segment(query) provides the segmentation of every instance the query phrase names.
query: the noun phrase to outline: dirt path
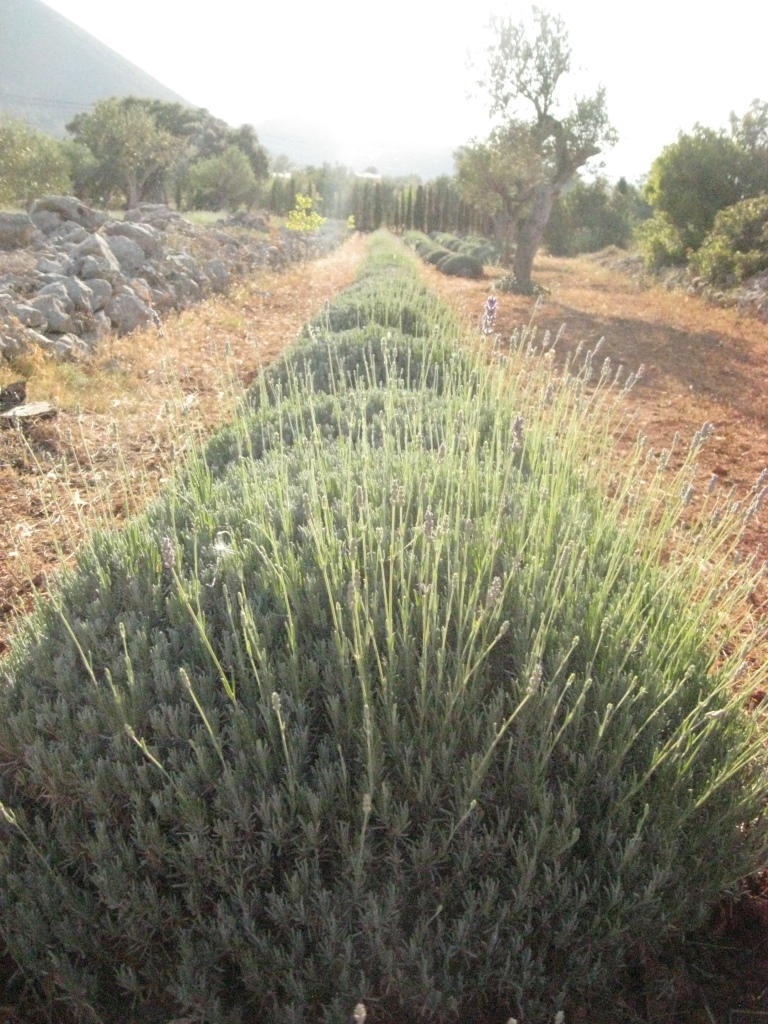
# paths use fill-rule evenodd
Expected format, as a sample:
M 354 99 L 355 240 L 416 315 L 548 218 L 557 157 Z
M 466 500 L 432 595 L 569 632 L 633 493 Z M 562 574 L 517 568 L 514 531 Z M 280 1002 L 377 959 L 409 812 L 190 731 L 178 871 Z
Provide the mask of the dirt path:
M 281 273 L 263 271 L 231 288 L 227 296 L 214 298 L 168 320 L 160 332 L 154 328 L 105 342 L 96 360 L 77 364 L 53 364 L 40 360 L 20 360 L 14 368 L 0 363 L 0 388 L 24 375 L 29 401 L 50 400 L 60 410 L 55 419 L 25 426 L 23 430 L 0 429 L 0 657 L 7 649 L 15 618 L 31 608 L 34 591 L 45 590 L 48 574 L 70 559 L 88 529 L 100 523 L 118 523 L 151 499 L 194 435 L 206 436 L 228 417 L 243 387 L 293 340 L 304 323 L 322 309 L 324 303 L 353 280 L 368 239 L 358 234 L 326 258 L 291 267 Z

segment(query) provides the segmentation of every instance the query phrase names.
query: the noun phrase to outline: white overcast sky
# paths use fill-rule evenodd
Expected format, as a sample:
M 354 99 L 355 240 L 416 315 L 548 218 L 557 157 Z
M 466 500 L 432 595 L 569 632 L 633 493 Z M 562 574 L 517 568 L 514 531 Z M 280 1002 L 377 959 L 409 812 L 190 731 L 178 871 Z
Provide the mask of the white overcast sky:
M 490 14 L 518 19 L 530 13 L 530 3 L 483 0 L 274 0 L 127 0 L 44 0 L 50 6 L 194 104 L 235 125 L 290 118 L 342 140 L 341 161 L 354 165 L 383 140 L 406 148 L 416 143 L 456 146 L 487 133 L 489 125 L 482 106 L 465 99 L 474 79 L 466 65 L 468 52 L 479 51 Z M 577 79 L 563 95 L 589 91 L 604 83 L 611 117 L 621 141 L 607 157 L 607 171 L 635 180 L 645 173 L 662 148 L 698 121 L 710 127 L 727 127 L 729 111 L 744 113 L 752 99 L 768 100 L 768 0 L 732 0 L 724 5 L 707 0 L 543 0 L 539 5 L 563 16 L 569 30 Z

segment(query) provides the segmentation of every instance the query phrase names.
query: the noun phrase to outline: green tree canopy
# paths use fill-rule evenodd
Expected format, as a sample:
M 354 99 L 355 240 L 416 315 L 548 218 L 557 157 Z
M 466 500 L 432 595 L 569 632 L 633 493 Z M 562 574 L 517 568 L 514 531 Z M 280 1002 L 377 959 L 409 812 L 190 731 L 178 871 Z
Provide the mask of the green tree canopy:
M 67 126 L 76 142 L 87 147 L 93 158 L 93 165 L 82 186 L 97 200 L 116 194 L 124 196 L 130 206 L 141 200 L 167 200 L 171 194 L 180 202 L 182 183 L 187 183 L 189 170 L 198 163 L 221 157 L 232 147 L 245 159 L 254 182 L 267 176 L 267 155 L 250 124 L 233 128 L 204 109 L 149 99 L 129 97 L 100 101 L 90 113 L 79 115 Z M 227 158 L 231 176 L 234 159 L 230 154 Z
M 723 131 L 717 131 L 697 124 L 690 134 L 680 133 L 676 142 L 665 147 L 653 163 L 643 192 L 655 210 L 666 216 L 679 233 L 685 249 L 698 249 L 712 225 L 718 211 L 744 199 L 748 161 L 745 151 Z
M 31 201 L 43 195 L 54 193 L 68 193 L 72 187 L 69 162 L 62 144 L 53 138 L 32 128 L 21 120 L 2 117 L 0 121 L 0 206 L 28 206 Z
M 144 190 L 152 177 L 170 168 L 178 157 L 181 146 L 178 138 L 159 126 L 154 116 L 145 106 L 127 99 L 109 98 L 96 103 L 91 112 L 78 115 L 66 127 L 76 141 L 88 149 L 96 160 L 90 186 L 106 204 L 116 198 L 123 198 L 128 209 L 135 206 L 144 198 Z
M 567 107 L 561 108 L 560 89 L 571 68 L 571 48 L 563 19 L 534 6 L 531 22 L 491 19 L 494 40 L 487 50 L 486 75 L 478 84 L 488 96 L 490 114 L 502 120 L 485 142 L 472 142 L 456 153 L 457 179 L 464 198 L 493 219 L 498 236 L 508 249 L 515 245 L 514 274 L 521 291 L 530 290 L 533 260 L 557 197 L 586 162 L 616 141 L 616 134 L 608 120 L 604 89 L 600 86 L 593 96 L 574 98 Z
M 697 251 L 713 227 L 717 213 L 744 200 L 768 192 L 768 104 L 756 99 L 742 117 L 730 115 L 730 133 L 696 124 L 690 133 L 680 132 L 676 141 L 665 147 L 653 163 L 644 190 L 659 219 L 660 231 L 671 230 L 676 233 L 683 251 Z
M 732 112 L 730 116 L 731 134 L 733 139 L 748 156 L 748 164 L 746 188 L 750 197 L 768 192 L 768 103 L 755 99 L 741 119 Z
M 583 252 L 595 252 L 612 244 L 624 248 L 630 244 L 636 223 L 650 216 L 649 207 L 643 200 L 637 187 L 622 179 L 613 186 L 605 177 L 599 176 L 592 181 L 586 181 L 579 178 L 558 198 L 544 234 L 544 242 L 551 254 L 570 256 Z
M 180 187 L 186 204 L 191 208 L 214 210 L 227 209 L 235 212 L 241 205 L 249 208 L 257 201 L 259 194 L 258 182 L 246 155 L 236 146 L 230 145 L 219 155 L 195 162 L 190 166 Z

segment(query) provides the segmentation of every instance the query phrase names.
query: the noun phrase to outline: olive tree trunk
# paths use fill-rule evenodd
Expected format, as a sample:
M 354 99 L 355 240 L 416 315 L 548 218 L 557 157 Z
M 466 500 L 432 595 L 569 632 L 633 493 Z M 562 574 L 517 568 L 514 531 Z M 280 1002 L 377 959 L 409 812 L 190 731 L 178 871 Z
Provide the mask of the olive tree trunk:
M 522 292 L 529 292 L 532 286 L 531 277 L 534 259 L 539 247 L 554 204 L 561 190 L 560 184 L 542 183 L 536 187 L 532 205 L 527 215 L 518 222 L 517 243 L 513 268 L 517 288 Z

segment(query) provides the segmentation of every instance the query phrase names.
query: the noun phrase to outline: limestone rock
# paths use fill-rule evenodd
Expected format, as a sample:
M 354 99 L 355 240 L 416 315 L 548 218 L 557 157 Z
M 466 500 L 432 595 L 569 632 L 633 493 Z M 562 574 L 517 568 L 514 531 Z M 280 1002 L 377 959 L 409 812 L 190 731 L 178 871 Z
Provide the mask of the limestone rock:
M 73 312 L 74 304 L 64 283 L 65 279 L 61 279 L 47 284 L 39 290 L 37 297 L 51 296 L 58 300 L 67 313 Z
M 217 258 L 207 261 L 204 265 L 204 271 L 211 284 L 212 289 L 216 292 L 224 292 L 230 283 L 230 275 L 225 263 L 222 259 Z
M 71 221 L 91 232 L 98 230 L 107 218 L 106 214 L 92 209 L 75 197 L 55 196 L 48 196 L 35 201 L 30 208 L 30 216 L 34 217 L 40 211 L 50 212 L 58 214 L 62 221 Z
M 60 358 L 67 359 L 73 359 L 79 357 L 84 357 L 90 355 L 91 350 L 88 344 L 76 334 L 72 333 L 67 333 L 49 340 L 49 345 L 51 352 Z
M 66 277 L 62 283 L 69 299 L 74 309 L 81 312 L 90 313 L 94 313 L 94 294 L 92 288 L 84 281 L 76 277 Z M 110 289 L 110 293 L 112 288 L 105 282 Z
M 141 247 L 145 255 L 150 258 L 158 254 L 162 246 L 162 237 L 157 229 L 149 225 L 124 221 L 109 221 L 104 226 L 104 233 L 108 236 L 123 236 L 130 239 Z
M 96 277 L 88 279 L 87 286 L 91 293 L 92 312 L 94 313 L 103 309 L 111 297 L 113 292 L 112 284 L 105 279 Z
M 148 323 L 153 322 L 154 318 L 151 308 L 138 297 L 132 289 L 123 286 L 112 297 L 106 305 L 104 311 L 119 334 L 127 334 Z
M 21 303 L 19 304 L 9 304 L 9 313 L 25 327 L 38 328 L 45 328 L 48 324 L 45 316 L 39 309 L 27 304 Z
M 36 265 L 36 270 L 42 274 L 47 274 L 62 275 L 65 261 L 54 259 L 48 256 L 42 256 L 38 261 Z
M 47 235 L 59 228 L 65 222 L 61 215 L 55 211 L 43 209 L 35 210 L 33 209 L 29 216 L 36 227 L 42 232 Z
M 29 305 L 38 310 L 45 318 L 46 323 L 45 330 L 55 333 L 67 333 L 73 326 L 71 318 L 60 298 L 55 295 L 49 294 L 47 295 L 39 295 L 30 301 Z
M 125 235 L 111 235 L 108 244 L 109 248 L 118 262 L 122 273 L 131 276 L 142 267 L 146 260 L 145 250 L 135 241 Z

